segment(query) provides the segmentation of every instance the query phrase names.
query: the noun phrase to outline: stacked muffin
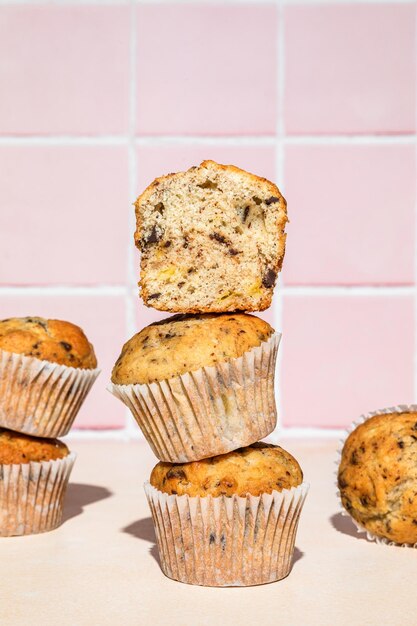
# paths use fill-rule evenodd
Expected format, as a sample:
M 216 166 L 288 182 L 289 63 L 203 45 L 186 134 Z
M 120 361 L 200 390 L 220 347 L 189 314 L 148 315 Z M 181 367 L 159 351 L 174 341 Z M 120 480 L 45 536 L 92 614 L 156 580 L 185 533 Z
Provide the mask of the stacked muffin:
M 80 328 L 68 322 L 34 317 L 4 319 L 0 321 L 0 536 L 23 535 L 49 531 L 61 523 L 64 495 L 75 457 L 57 437 L 66 435 L 70 429 L 81 405 L 99 373 L 93 348 Z
M 141 251 L 141 293 L 146 305 L 177 314 L 145 328 L 126 343 L 113 369 L 111 391 L 129 407 L 160 462 L 154 469 L 145 489 L 152 512 L 164 574 L 183 582 L 215 586 L 262 584 L 283 578 L 290 571 L 297 524 L 307 490 L 297 460 L 277 446 L 256 443 L 274 430 L 277 418 L 274 394 L 274 371 L 280 336 L 263 320 L 247 313 L 269 307 L 277 275 L 281 267 L 285 248 L 286 203 L 275 184 L 233 167 L 206 161 L 196 168 L 156 179 L 136 201 L 137 228 L 135 240 Z

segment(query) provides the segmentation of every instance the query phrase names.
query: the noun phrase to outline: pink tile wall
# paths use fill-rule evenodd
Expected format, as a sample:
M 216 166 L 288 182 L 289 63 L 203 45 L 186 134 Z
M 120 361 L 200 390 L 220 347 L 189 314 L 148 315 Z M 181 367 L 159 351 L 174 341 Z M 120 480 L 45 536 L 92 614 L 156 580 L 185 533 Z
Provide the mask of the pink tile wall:
M 287 427 L 343 427 L 362 412 L 389 404 L 417 401 L 415 310 L 417 301 L 416 204 L 416 3 L 285 3 L 280 0 L 258 3 L 209 1 L 95 4 L 71 1 L 61 4 L 42 3 L 0 5 L 0 317 L 30 314 L 66 318 L 82 325 L 96 348 L 102 372 L 76 423 L 77 428 L 125 429 L 126 411 L 104 388 L 123 342 L 139 328 L 166 315 L 144 307 L 137 295 L 139 257 L 133 245 L 133 200 L 156 176 L 192 166 L 207 158 L 236 165 L 276 181 L 287 197 L 289 218 L 286 262 L 273 307 L 262 315 L 284 333 L 278 379 L 281 424 Z

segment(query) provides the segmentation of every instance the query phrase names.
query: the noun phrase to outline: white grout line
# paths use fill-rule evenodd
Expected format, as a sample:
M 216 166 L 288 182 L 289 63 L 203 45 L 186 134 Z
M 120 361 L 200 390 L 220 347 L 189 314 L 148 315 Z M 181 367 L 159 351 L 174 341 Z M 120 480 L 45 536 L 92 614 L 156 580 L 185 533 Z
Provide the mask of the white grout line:
M 101 296 L 105 295 L 112 296 L 118 296 L 125 295 L 128 291 L 128 285 L 97 285 L 85 286 L 69 285 L 21 286 L 8 286 L 0 285 L 0 296 L 25 296 L 29 295 L 58 296 L 64 296 L 68 295 L 75 296 Z
M 414 387 L 414 402 L 417 402 L 417 143 L 416 141 L 415 150 L 415 157 L 416 161 L 415 166 L 416 169 L 415 174 L 415 191 L 416 195 L 415 200 L 415 221 L 414 238 L 415 236 L 414 245 L 415 252 L 414 261 L 414 281 L 415 285 L 414 310 Z M 415 69 L 415 77 L 416 85 L 415 89 L 416 105 L 415 113 L 416 115 L 416 128 L 417 126 L 417 66 Z M 415 29 L 417 33 L 417 13 L 416 11 L 415 24 Z
M 313 297 L 326 296 L 346 296 L 350 297 L 365 296 L 397 297 L 414 295 L 417 289 L 413 286 L 391 285 L 337 286 L 331 285 L 311 286 L 292 286 L 279 283 L 276 290 L 277 304 L 273 303 L 279 317 L 275 316 L 275 323 L 280 322 L 280 305 L 277 300 L 283 300 L 279 296 L 289 295 L 294 296 L 309 296 Z M 125 295 L 134 299 L 138 297 L 137 288 L 135 279 L 135 285 L 107 285 L 73 286 L 69 285 L 57 286 L 0 286 L 0 296 L 51 295 L 63 296 L 67 295 L 92 296 L 118 296 Z M 136 328 L 136 321 L 134 327 L 133 332 Z
M 204 145 L 211 146 L 276 146 L 276 135 L 258 135 L 236 136 L 224 135 L 212 136 L 196 135 L 192 136 L 160 135 L 138 136 L 134 134 L 133 140 L 136 146 Z M 0 136 L 0 146 L 128 146 L 132 143 L 132 133 L 125 135 L 80 136 L 74 135 L 56 135 Z M 417 138 L 417 134 L 391 135 L 310 135 L 283 136 L 283 129 L 279 128 L 283 145 L 409 145 L 413 145 Z

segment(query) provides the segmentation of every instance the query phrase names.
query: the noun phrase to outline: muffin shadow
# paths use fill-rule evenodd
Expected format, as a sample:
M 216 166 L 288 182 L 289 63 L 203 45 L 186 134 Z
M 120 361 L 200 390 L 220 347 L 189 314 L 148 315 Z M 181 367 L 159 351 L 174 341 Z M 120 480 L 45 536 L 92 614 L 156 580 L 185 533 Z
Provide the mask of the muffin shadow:
M 136 538 L 145 540 L 153 544 L 149 551 L 152 556 L 160 566 L 160 562 L 153 522 L 151 517 L 147 517 L 136 521 L 122 529 L 122 532 L 126 533 Z M 304 553 L 299 548 L 295 547 L 294 550 L 293 559 L 291 569 L 292 570 L 295 564 L 304 557 Z
M 107 488 L 95 485 L 75 483 L 70 483 L 68 486 L 65 501 L 62 522 L 63 523 L 83 513 L 84 507 L 109 497 L 113 495 L 111 491 Z
M 130 535 L 136 538 L 145 540 L 153 544 L 149 551 L 152 557 L 157 561 L 158 565 L 160 565 L 160 562 L 158 550 L 156 543 L 156 537 L 153 522 L 151 517 L 147 517 L 138 520 L 127 526 L 122 529 L 122 532 Z
M 361 533 L 357 531 L 356 527 L 350 517 L 346 516 L 341 513 L 336 513 L 329 518 L 330 523 L 335 530 L 343 534 L 348 535 L 356 539 L 363 540 L 367 541 L 366 533 Z

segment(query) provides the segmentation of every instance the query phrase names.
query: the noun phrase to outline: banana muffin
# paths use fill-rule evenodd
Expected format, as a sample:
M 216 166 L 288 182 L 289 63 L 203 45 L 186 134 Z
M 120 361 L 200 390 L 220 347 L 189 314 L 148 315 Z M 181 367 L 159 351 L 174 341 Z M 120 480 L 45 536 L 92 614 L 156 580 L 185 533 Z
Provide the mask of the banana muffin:
M 256 496 L 274 491 L 280 491 L 301 485 L 303 478 L 303 473 L 298 463 L 290 453 L 278 446 L 261 442 L 257 442 L 249 446 L 225 454 L 194 462 L 183 464 L 158 463 L 151 473 L 150 484 L 161 491 L 168 494 L 196 496 L 204 497 L 210 495 L 216 497 L 223 495 L 229 497 L 233 495 L 242 496 L 249 494 Z
M 269 339 L 274 332 L 273 328 L 266 322 L 255 316 L 240 313 L 228 314 L 176 315 L 147 326 L 134 336 L 125 344 L 112 372 L 112 382 L 119 384 L 141 384 L 166 379 L 205 367 L 212 366 L 219 362 L 238 357 Z
M 338 474 L 338 485 L 343 506 L 356 522 L 373 535 L 398 543 L 417 544 L 417 412 L 412 412 L 378 414 L 369 418 L 349 435 L 343 447 Z
M 275 184 L 231 165 L 221 165 L 209 160 L 186 171 L 157 178 L 136 200 L 137 227 L 134 240 L 141 253 L 141 295 L 146 305 L 165 311 L 187 313 L 264 310 L 270 306 L 277 275 L 281 268 L 285 250 L 285 226 L 287 221 L 286 202 Z
M 245 586 L 267 583 L 282 579 L 290 573 L 298 522 L 308 488 L 303 481 L 302 469 L 292 455 L 280 447 L 263 443 L 256 443 L 223 455 L 187 464 L 158 463 L 153 470 L 145 489 L 154 522 L 162 570 L 169 577 L 186 583 L 210 586 Z
M 94 350 L 81 328 L 67 321 L 51 320 L 38 317 L 0 319 L 0 427 L 34 436 L 55 438 L 66 435 L 69 431 L 82 404 L 99 373 Z
M 113 369 L 110 391 L 129 407 L 155 454 L 160 460 L 174 463 L 193 461 L 228 452 L 266 437 L 276 426 L 277 417 L 274 390 L 275 363 L 280 339 L 279 333 L 275 333 L 270 325 L 258 318 L 245 314 L 223 314 L 179 315 L 148 326 L 126 343 Z
M 37 438 L 5 429 L 0 427 L 0 464 L 24 464 L 32 462 L 50 461 L 63 458 L 69 455 L 69 450 L 64 443 L 56 439 Z
M 96 368 L 97 362 L 93 347 L 80 327 L 66 321 L 56 320 L 50 320 L 38 317 L 25 317 L 23 318 L 12 318 L 0 320 L 0 350 L 13 353 L 20 354 L 76 368 Z
M 52 530 L 61 524 L 65 493 L 75 458 L 64 443 L 56 439 L 37 438 L 0 428 L 0 537 L 35 534 Z

